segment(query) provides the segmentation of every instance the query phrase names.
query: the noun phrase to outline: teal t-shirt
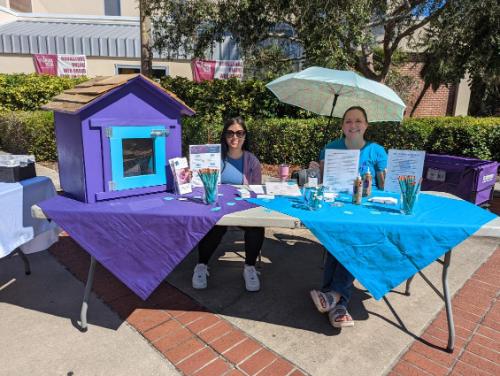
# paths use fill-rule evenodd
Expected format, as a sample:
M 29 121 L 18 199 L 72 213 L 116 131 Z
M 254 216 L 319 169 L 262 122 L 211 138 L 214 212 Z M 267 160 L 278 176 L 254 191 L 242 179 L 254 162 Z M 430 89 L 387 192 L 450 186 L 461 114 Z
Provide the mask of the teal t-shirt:
M 238 159 L 233 159 L 227 156 L 225 161 L 222 161 L 221 183 L 226 184 L 232 184 L 239 185 L 243 184 L 243 175 L 244 155 Z
M 359 166 L 359 174 L 362 176 L 369 169 L 372 176 L 372 187 L 377 188 L 376 172 L 383 171 L 387 166 L 387 154 L 384 148 L 378 144 L 373 142 L 367 142 L 360 151 Z M 324 160 L 325 156 L 325 149 L 347 149 L 344 137 L 330 142 L 321 151 L 320 156 L 320 160 Z

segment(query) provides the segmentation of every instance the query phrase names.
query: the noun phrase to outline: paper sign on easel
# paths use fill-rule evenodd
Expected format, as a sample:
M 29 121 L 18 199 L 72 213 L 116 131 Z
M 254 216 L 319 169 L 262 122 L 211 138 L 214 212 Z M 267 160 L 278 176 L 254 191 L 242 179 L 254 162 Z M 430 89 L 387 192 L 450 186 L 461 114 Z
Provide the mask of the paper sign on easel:
M 191 182 L 192 186 L 199 187 L 203 186 L 200 178 L 197 172 L 200 169 L 206 168 L 217 169 L 219 170 L 218 182 L 220 185 L 220 180 L 221 176 L 220 172 L 221 168 L 221 144 L 207 144 L 205 145 L 189 145 L 189 163 L 190 167 L 193 172 L 193 176 Z
M 425 151 L 400 150 L 394 149 L 390 149 L 388 155 L 388 163 L 384 191 L 399 193 L 401 189 L 398 180 L 398 176 L 415 176 L 415 181 L 419 181 L 422 176 L 425 157 Z
M 360 150 L 325 149 L 325 153 L 323 179 L 323 187 L 330 192 L 347 192 L 352 193 L 353 185 L 354 181 L 359 173 L 359 162 Z

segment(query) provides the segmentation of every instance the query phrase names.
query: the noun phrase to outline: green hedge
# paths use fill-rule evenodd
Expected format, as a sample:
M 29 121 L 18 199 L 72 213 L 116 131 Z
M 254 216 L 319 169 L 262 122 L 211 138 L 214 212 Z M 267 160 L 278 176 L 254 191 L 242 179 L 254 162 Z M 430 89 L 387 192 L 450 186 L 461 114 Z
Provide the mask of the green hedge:
M 246 119 L 257 118 L 289 117 L 296 118 L 305 118 L 317 116 L 300 108 L 282 103 L 265 86 L 266 82 L 253 79 L 242 81 L 236 79 L 205 81 L 197 83 L 182 77 L 166 77 L 161 80 L 161 85 L 174 93 L 196 111 L 197 117 L 204 122 L 218 124 L 228 117 L 241 116 Z
M 439 153 L 488 159 L 500 161 L 500 117 L 483 118 L 461 117 L 444 117 L 440 118 L 407 119 L 401 125 L 392 123 L 381 123 L 370 125 L 367 132 L 367 138 L 383 145 L 386 149 L 395 148 L 399 149 L 422 150 L 432 153 Z M 272 164 L 286 162 L 299 165 L 307 165 L 309 161 L 317 159 L 320 151 L 326 142 L 341 135 L 339 119 L 334 119 L 328 128 L 327 119 L 322 117 L 308 119 L 252 119 L 247 122 L 251 135 L 252 149 L 262 162 Z M 34 112 L 8 112 L 0 113 L 0 149 L 13 153 L 27 153 L 34 154 L 38 160 L 57 160 L 54 135 L 53 116 L 51 112 L 36 111 Z M 222 127 L 220 123 L 204 122 L 196 117 L 183 119 L 183 147 L 186 155 L 188 145 L 210 142 L 218 142 L 218 136 Z
M 16 112 L 6 112 L 0 113 L 0 149 L 15 154 L 35 154 L 36 160 L 43 161 L 57 160 L 57 155 L 54 128 L 53 113 L 46 111 L 18 111 Z
M 38 110 L 40 106 L 50 101 L 51 98 L 65 90 L 71 88 L 79 83 L 87 80 L 87 78 L 81 78 L 75 79 L 53 76 L 33 74 L 0 74 L 0 111 L 8 110 L 15 111 L 19 110 L 23 111 Z

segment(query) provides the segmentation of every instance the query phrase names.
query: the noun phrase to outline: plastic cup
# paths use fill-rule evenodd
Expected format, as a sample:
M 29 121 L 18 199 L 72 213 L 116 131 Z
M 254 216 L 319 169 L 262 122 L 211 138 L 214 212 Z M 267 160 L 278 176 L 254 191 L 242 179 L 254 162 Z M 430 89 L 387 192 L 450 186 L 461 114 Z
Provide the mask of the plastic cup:
M 289 172 L 289 165 L 285 164 L 281 164 L 280 166 L 279 164 L 279 175 L 280 179 L 282 182 L 286 182 L 288 180 Z

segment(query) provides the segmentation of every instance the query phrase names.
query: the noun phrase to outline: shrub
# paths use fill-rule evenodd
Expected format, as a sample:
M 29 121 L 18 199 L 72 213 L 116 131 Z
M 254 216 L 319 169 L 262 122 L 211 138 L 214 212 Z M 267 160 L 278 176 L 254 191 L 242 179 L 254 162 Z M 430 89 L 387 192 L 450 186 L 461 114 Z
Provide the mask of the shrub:
M 23 111 L 36 110 L 40 109 L 40 106 L 50 101 L 52 97 L 59 94 L 65 90 L 73 87 L 79 83 L 87 80 L 87 78 L 80 78 L 76 79 L 46 75 L 30 74 L 0 74 L 0 111 L 5 110 L 15 111 L 19 110 Z
M 53 113 L 45 111 L 18 111 L 14 112 L 6 112 L 0 113 L 0 149 L 15 154 L 34 154 L 37 160 L 44 161 L 53 161 L 57 160 L 57 155 L 54 128 Z
M 500 161 L 500 118 L 445 117 L 441 118 L 407 119 L 402 124 L 392 123 L 381 123 L 370 125 L 367 131 L 367 139 L 380 143 L 387 149 L 391 148 L 417 150 L 425 150 L 430 153 L 439 153 L 473 157 Z M 333 119 L 331 125 L 327 126 L 328 120 L 325 116 L 307 119 L 274 118 L 249 119 L 247 123 L 251 137 L 252 149 L 263 163 L 274 164 L 285 162 L 296 165 L 307 165 L 310 160 L 317 160 L 320 150 L 327 142 L 341 136 L 340 119 Z M 0 113 L 0 149 L 13 153 L 26 153 L 35 154 L 37 160 L 57 160 L 52 112 L 39 111 L 31 112 L 16 111 Z M 218 143 L 222 122 L 205 122 L 196 116 L 183 118 L 183 151 L 186 156 L 188 144 Z

